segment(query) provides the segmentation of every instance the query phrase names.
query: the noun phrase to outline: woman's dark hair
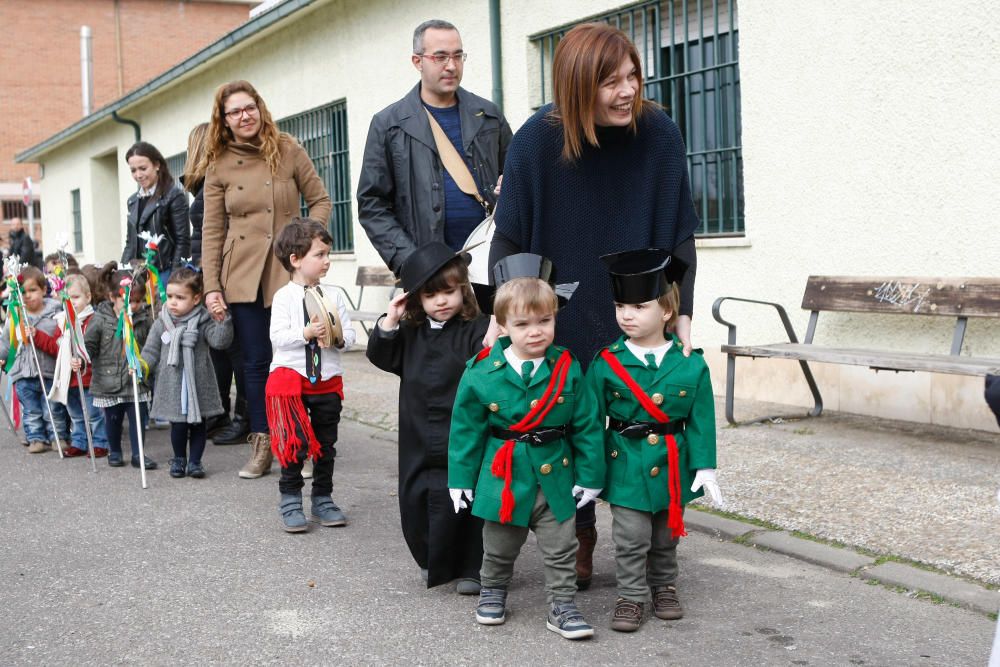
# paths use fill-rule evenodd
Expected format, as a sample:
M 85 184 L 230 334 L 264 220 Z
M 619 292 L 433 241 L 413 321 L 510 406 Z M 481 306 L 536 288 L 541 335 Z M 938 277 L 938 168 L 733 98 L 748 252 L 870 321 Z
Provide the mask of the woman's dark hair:
M 126 153 L 126 161 L 134 156 L 139 156 L 148 158 L 158 170 L 158 176 L 156 190 L 153 196 L 153 200 L 158 199 L 166 194 L 172 187 L 174 183 L 174 179 L 165 160 L 159 150 L 151 144 L 143 141 L 139 141 L 131 146 Z
M 167 284 L 179 285 L 191 291 L 193 295 L 198 296 L 203 293 L 203 280 L 202 273 L 191 268 L 184 266 L 173 270 L 168 280 Z
M 406 309 L 402 319 L 411 321 L 415 324 L 422 324 L 428 317 L 422 306 L 420 295 L 428 295 L 451 288 L 458 287 L 462 290 L 463 304 L 459 316 L 463 320 L 468 321 L 476 318 L 481 313 L 469 280 L 468 266 L 460 255 L 448 262 L 437 271 L 419 290 L 407 296 Z
M 332 245 L 332 238 L 325 225 L 315 219 L 295 217 L 279 233 L 274 243 L 273 252 L 282 265 L 287 271 L 292 272 L 294 267 L 291 265 L 290 258 L 293 254 L 300 258 L 304 257 L 308 253 L 314 239 L 318 239 L 328 245 Z

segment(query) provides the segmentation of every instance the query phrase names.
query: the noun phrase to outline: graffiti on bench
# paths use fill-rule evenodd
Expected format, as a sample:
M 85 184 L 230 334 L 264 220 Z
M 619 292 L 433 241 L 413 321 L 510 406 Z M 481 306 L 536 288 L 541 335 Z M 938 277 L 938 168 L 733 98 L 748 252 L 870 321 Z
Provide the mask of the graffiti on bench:
M 908 310 L 915 313 L 919 311 L 931 291 L 931 287 L 925 287 L 918 283 L 910 285 L 903 284 L 899 281 L 892 280 L 881 283 L 874 291 L 874 299 L 879 302 L 895 305 L 902 309 Z

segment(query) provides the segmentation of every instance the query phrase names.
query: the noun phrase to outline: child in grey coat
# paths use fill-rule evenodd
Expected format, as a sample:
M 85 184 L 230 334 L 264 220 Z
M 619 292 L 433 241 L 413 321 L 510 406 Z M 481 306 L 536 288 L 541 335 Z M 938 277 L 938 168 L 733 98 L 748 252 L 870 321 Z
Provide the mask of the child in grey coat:
M 187 476 L 200 479 L 205 476 L 202 458 L 206 442 L 206 419 L 224 412 L 208 347 L 224 350 L 232 343 L 233 327 L 229 314 L 220 323 L 212 319 L 202 303 L 203 285 L 201 273 L 188 266 L 172 271 L 166 287 L 167 300 L 152 328 L 141 353 L 155 379 L 151 416 L 171 422 L 171 443 L 174 455 L 170 462 L 170 476 L 176 478 Z

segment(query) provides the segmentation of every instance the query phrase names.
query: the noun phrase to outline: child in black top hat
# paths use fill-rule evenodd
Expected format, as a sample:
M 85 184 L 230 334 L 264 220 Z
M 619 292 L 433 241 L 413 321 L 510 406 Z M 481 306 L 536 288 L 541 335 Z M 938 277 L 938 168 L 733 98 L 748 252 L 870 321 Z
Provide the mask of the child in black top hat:
M 456 514 L 447 487 L 448 441 L 455 395 L 467 360 L 481 350 L 489 319 L 481 314 L 468 279 L 468 258 L 440 242 L 431 242 L 415 250 L 400 269 L 404 292 L 393 299 L 370 336 L 366 355 L 377 367 L 400 376 L 399 405 L 399 502 L 403 536 L 429 588 L 458 579 L 457 589 L 460 594 L 478 594 L 482 551 L 482 521 L 466 510 Z
M 617 322 L 624 335 L 599 353 L 588 370 L 587 385 L 598 397 L 600 423 L 608 419 L 605 435 L 607 477 L 601 497 L 610 504 L 613 518 L 612 539 L 615 545 L 618 596 L 611 624 L 612 629 L 627 632 L 639 629 L 646 599 L 652 593 L 654 613 L 660 619 L 679 619 L 684 614 L 676 592 L 678 539 L 685 534 L 683 522 L 683 505 L 707 491 L 715 503 L 723 502 L 716 479 L 714 399 L 708 369 L 700 350 L 686 358 L 672 329 L 678 315 L 679 295 L 677 284 L 686 268 L 665 250 L 647 249 L 618 253 L 602 257 L 609 269 Z

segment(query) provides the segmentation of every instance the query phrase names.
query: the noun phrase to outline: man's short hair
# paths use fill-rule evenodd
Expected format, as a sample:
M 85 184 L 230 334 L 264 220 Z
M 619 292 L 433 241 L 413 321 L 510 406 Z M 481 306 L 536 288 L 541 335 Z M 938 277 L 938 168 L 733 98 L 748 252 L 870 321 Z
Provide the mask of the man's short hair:
M 523 277 L 510 280 L 497 289 L 494 299 L 494 313 L 497 322 L 505 327 L 508 315 L 515 312 L 522 312 L 542 315 L 550 313 L 555 314 L 558 309 L 558 299 L 552 287 L 545 281 L 538 278 Z
M 282 229 L 274 243 L 273 251 L 276 257 L 287 271 L 292 272 L 293 268 L 290 261 L 291 254 L 301 259 L 307 255 L 314 239 L 318 239 L 328 245 L 332 245 L 332 238 L 325 225 L 315 219 L 295 217 Z
M 422 23 L 414 30 L 413 37 L 413 53 L 419 55 L 424 53 L 424 46 L 423 42 L 424 34 L 428 29 L 453 30 L 457 32 L 457 28 L 450 22 L 438 19 L 432 19 Z

